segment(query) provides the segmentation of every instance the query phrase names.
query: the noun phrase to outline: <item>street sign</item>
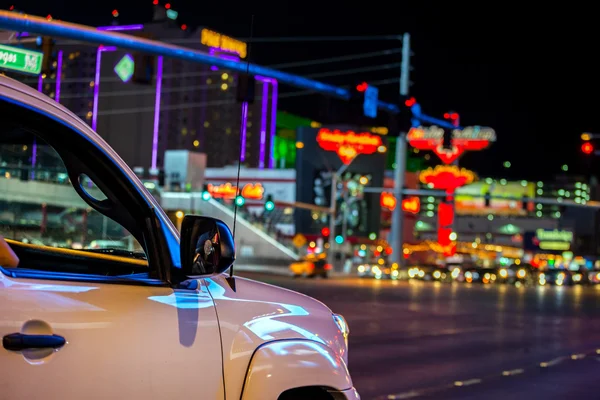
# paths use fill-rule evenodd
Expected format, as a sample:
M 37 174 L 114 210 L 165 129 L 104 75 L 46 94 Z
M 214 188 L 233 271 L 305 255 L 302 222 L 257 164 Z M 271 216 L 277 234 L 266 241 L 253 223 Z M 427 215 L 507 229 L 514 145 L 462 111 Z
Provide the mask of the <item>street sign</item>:
M 38 75 L 41 73 L 43 53 L 5 45 L 0 45 L 0 68 L 11 70 L 19 72 Z
M 378 94 L 378 88 L 370 85 L 365 89 L 363 108 L 365 116 L 371 118 L 377 118 Z
M 295 235 L 293 239 L 293 243 L 297 248 L 301 248 L 302 247 L 306 244 L 307 240 L 305 236 L 299 233 Z
M 131 78 L 133 76 L 135 67 L 135 63 L 132 57 L 128 53 L 115 65 L 114 70 L 118 77 L 124 82 L 128 82 Z

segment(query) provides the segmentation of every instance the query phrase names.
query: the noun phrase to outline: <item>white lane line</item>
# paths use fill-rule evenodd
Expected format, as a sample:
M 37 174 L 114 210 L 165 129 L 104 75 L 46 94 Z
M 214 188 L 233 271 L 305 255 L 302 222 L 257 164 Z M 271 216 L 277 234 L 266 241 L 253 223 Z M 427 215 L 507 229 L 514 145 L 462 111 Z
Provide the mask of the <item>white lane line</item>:
M 558 364 L 566 359 L 566 357 L 559 357 L 552 360 L 546 362 L 542 362 L 538 365 L 543 368 L 550 367 Z
M 460 387 L 473 385 L 481 383 L 483 381 L 480 379 L 469 379 L 471 380 L 459 381 L 455 381 L 454 384 L 455 386 L 459 386 Z
M 516 375 L 521 374 L 524 372 L 524 369 L 515 369 L 511 370 L 506 370 L 502 372 L 502 375 L 505 376 L 512 376 Z
M 412 390 L 412 391 L 395 394 L 388 395 L 387 398 L 390 400 L 395 400 L 408 399 L 418 397 L 422 395 L 421 392 Z

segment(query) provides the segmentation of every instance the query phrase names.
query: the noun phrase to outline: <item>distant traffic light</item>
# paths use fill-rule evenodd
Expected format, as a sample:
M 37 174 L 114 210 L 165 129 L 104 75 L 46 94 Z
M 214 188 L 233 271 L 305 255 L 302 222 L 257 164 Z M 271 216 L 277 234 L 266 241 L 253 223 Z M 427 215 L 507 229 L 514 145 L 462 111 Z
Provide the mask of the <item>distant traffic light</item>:
M 344 241 L 344 240 L 343 236 L 339 235 L 338 234 L 335 238 L 335 242 L 338 244 L 342 244 Z
M 202 195 L 201 193 L 202 200 L 206 201 L 210 200 L 212 196 L 211 195 L 210 191 L 208 189 L 208 185 L 205 184 L 203 188 Z
M 444 113 L 444 119 L 451 121 L 451 122 L 453 125 L 458 127 L 459 125 L 459 118 L 460 118 L 458 113 L 452 111 L 450 112 Z
M 235 202 L 236 206 L 241 207 L 245 204 L 245 198 L 243 196 L 239 195 L 237 197 L 236 195 Z
M 42 64 L 42 73 L 45 74 L 50 75 L 54 61 L 54 56 L 53 52 L 54 48 L 54 41 L 52 37 L 43 36 L 41 39 L 41 47 L 43 55 Z
M 265 205 L 264 203 L 264 208 L 266 212 L 270 212 L 274 210 L 275 206 L 275 204 L 272 199 L 272 195 L 267 195 L 266 198 Z
M 325 238 L 329 237 L 330 233 L 330 229 L 327 227 L 323 227 L 321 230 L 321 235 Z
M 581 149 L 583 153 L 588 155 L 593 153 L 594 151 L 594 146 L 593 144 L 589 142 L 586 142 L 581 145 Z

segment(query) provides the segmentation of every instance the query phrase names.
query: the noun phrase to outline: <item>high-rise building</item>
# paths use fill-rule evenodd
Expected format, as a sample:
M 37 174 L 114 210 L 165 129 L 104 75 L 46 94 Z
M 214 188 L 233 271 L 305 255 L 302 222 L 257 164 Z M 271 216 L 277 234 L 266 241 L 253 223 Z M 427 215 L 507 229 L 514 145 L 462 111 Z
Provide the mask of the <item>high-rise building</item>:
M 169 149 L 183 149 L 207 153 L 207 167 L 219 167 L 235 164 L 241 155 L 242 164 L 257 168 L 274 168 L 273 157 L 277 100 L 277 81 L 256 76 L 254 103 L 245 106 L 236 101 L 237 73 L 213 66 L 155 56 L 141 57 L 130 51 L 108 46 L 96 46 L 68 41 L 56 40 L 54 47 L 52 73 L 35 77 L 12 75 L 57 100 L 83 119 L 104 138 L 131 167 L 160 168 L 163 164 L 164 152 Z M 161 13 L 157 13 L 153 22 L 144 25 L 114 26 L 102 27 L 98 29 L 145 37 L 167 42 L 186 42 L 185 47 L 242 63 L 246 56 L 246 44 L 205 28 L 199 28 L 190 33 Z M 135 67 L 142 68 L 149 66 L 149 82 L 139 83 L 132 74 Z M 34 42 L 23 45 L 31 48 L 40 46 Z

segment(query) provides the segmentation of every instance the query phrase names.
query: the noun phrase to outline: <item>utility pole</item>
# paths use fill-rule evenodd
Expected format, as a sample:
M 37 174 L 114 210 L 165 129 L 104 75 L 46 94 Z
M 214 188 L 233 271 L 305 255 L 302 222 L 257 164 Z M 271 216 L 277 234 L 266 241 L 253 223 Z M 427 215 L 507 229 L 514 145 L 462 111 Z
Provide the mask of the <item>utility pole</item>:
M 399 205 L 402 205 L 402 191 L 404 186 L 404 182 L 406 166 L 406 155 L 407 143 L 406 132 L 404 132 L 405 127 L 399 127 L 400 131 L 397 139 L 396 146 L 395 161 L 396 167 L 394 171 L 394 194 Z M 397 263 L 402 267 L 403 261 L 403 214 L 401 206 L 398 206 L 393 210 L 391 229 L 392 261 Z M 407 96 L 409 92 L 410 81 L 409 81 L 411 49 L 410 48 L 410 33 L 405 33 L 402 38 L 402 59 L 400 71 L 400 77 L 399 94 L 402 96 Z

